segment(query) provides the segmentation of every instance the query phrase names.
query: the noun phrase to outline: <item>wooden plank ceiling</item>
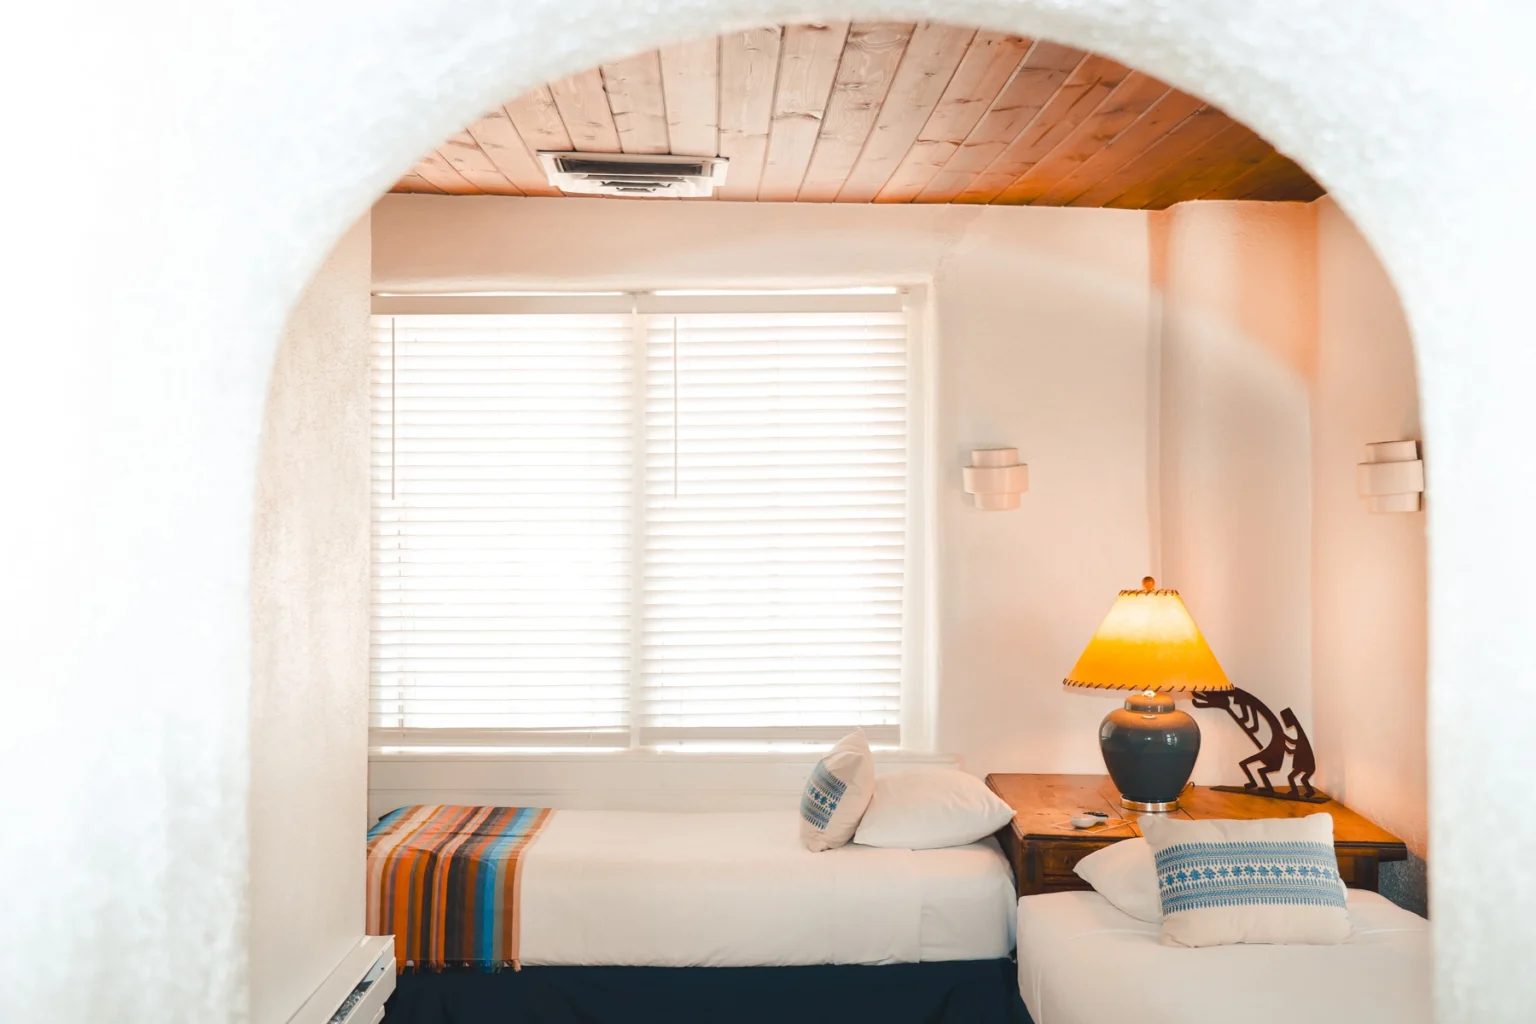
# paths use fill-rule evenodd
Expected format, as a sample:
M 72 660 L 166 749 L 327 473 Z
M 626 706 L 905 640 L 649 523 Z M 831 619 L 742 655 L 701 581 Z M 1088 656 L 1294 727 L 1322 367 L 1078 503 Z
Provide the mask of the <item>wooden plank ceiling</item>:
M 1106 58 L 1050 42 L 938 24 L 840 22 L 759 28 L 649 51 L 534 90 L 493 111 L 431 152 L 393 189 L 399 192 L 554 196 L 534 153 L 540 150 L 724 156 L 731 162 L 717 199 L 743 201 L 966 203 L 1159 209 L 1192 199 L 1313 200 L 1323 191 L 1304 171 L 1247 128 L 1208 104 Z

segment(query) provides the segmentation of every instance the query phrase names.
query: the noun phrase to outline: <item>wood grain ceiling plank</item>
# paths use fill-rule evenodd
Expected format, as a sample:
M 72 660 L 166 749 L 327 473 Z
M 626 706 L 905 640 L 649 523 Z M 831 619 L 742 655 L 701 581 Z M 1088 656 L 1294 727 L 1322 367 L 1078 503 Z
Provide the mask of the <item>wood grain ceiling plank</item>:
M 666 109 L 659 52 L 652 50 L 601 66 L 601 74 L 622 151 L 626 153 L 645 154 L 667 153 L 669 149 Z
M 451 165 L 449 161 L 438 153 L 434 152 L 426 156 L 412 169 L 412 173 L 422 178 L 441 191 L 450 195 L 475 195 L 482 194 L 480 189 L 467 180 Z
M 974 30 L 933 23 L 919 23 L 909 41 L 873 127 L 856 162 L 835 199 L 841 202 L 872 202 L 911 150 L 945 93 L 976 34 Z
M 1132 124 L 1044 194 L 1033 201 L 1032 205 L 1059 206 L 1070 205 L 1142 153 L 1172 128 L 1201 108 L 1202 101 L 1176 90 L 1170 90 Z
M 940 203 L 953 201 L 972 184 L 976 176 L 990 166 L 1039 115 L 1075 69 L 1087 58 L 1082 51 L 1044 41 L 1036 41 L 1012 78 L 997 96 L 970 134 L 914 201 Z
M 724 35 L 720 42 L 719 155 L 729 160 L 725 184 L 715 191 L 718 199 L 751 201 L 756 199 L 772 124 L 773 104 L 782 43 L 782 27 L 773 26 Z
M 1234 123 L 1217 135 L 1170 171 L 1165 177 L 1162 190 L 1146 201 L 1145 209 L 1161 210 L 1179 202 L 1195 199 L 1242 176 L 1262 162 L 1274 152 L 1273 147 L 1245 125 Z
M 468 127 L 468 132 L 486 155 L 509 181 L 525 195 L 558 196 L 563 194 L 550 184 L 542 167 L 527 146 L 506 112 L 498 108 Z
M 1001 33 L 979 32 L 972 40 L 936 106 L 895 171 L 880 189 L 875 198 L 876 202 L 909 202 L 916 198 L 961 146 L 1013 75 L 1031 47 L 1033 40 Z
M 456 133 L 439 146 L 438 151 L 460 175 L 482 192 L 492 195 L 522 195 L 521 191 L 502 173 L 494 162 L 480 147 L 472 135 L 467 130 Z
M 1148 201 L 1165 189 L 1169 174 L 1178 174 L 1178 167 L 1203 145 L 1234 123 L 1226 114 L 1214 107 L 1203 107 L 1174 127 L 1140 155 L 1076 201 L 1071 205 L 1137 209 L 1143 209 Z
M 1019 203 L 1157 209 L 1195 198 L 1311 201 L 1324 191 L 1306 172 L 1216 109 L 1112 60 L 1051 43 L 950 25 L 834 22 L 762 28 L 682 43 L 633 56 L 523 94 L 449 139 L 397 182 L 392 191 L 456 194 L 556 195 L 536 157 L 539 150 L 719 155 L 732 161 L 719 199 L 774 201 Z
M 1047 156 L 1096 111 L 1130 73 L 1129 69 L 1115 61 L 1096 55 L 1090 55 L 1077 66 L 1034 120 L 1008 146 L 955 200 L 962 203 L 990 203 L 1021 176 Z
M 793 201 L 798 194 L 813 152 L 850 28 L 847 22 L 792 25 L 784 29 L 779 72 L 774 96 L 772 125 L 757 197 L 759 201 Z
M 600 69 L 595 68 L 551 84 L 550 90 L 574 149 L 579 151 L 613 153 L 623 151 L 604 86 Z
M 1032 203 L 1094 156 L 1140 117 L 1170 89 L 1167 85 L 1148 75 L 1134 71 L 1127 75 L 1097 109 L 1047 155 L 1006 188 L 994 201 L 1001 203 Z
M 570 152 L 574 147 L 550 88 L 546 84 L 504 104 L 503 108 L 521 137 L 532 151 Z
M 872 132 L 914 30 L 912 23 L 854 23 L 850 28 L 818 134 L 816 144 L 797 197 L 801 201 L 829 202 L 836 199 Z
M 440 195 L 445 193 L 418 174 L 413 172 L 405 174 L 389 191 L 399 193 L 433 194 Z
M 1321 195 L 1323 190 L 1295 162 L 1273 150 L 1268 157 L 1238 177 L 1201 195 L 1202 199 L 1244 199 L 1258 201 L 1309 201 Z
M 714 156 L 718 154 L 719 96 L 719 60 L 721 40 L 715 36 L 661 48 L 660 53 L 669 152 L 677 155 L 698 156 Z

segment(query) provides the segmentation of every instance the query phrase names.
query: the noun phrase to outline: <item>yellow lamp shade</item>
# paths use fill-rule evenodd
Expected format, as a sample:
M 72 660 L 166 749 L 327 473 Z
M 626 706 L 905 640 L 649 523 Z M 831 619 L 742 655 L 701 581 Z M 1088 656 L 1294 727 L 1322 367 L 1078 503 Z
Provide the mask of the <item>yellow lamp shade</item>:
M 1231 689 L 1231 684 L 1176 590 L 1155 589 L 1155 581 L 1147 576 L 1140 590 L 1122 590 L 1064 683 L 1077 688 L 1187 692 Z

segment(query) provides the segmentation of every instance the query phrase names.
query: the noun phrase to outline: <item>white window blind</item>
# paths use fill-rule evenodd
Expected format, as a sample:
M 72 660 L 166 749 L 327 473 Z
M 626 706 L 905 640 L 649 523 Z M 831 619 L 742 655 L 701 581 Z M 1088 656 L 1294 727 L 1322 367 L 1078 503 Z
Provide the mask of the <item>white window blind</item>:
M 856 724 L 883 740 L 895 740 L 900 716 L 906 540 L 906 331 L 902 313 L 711 314 L 649 318 L 647 353 L 646 520 L 643 572 L 642 735 L 652 742 L 763 737 L 835 739 Z
M 375 318 L 373 360 L 373 579 L 371 713 L 375 730 L 409 730 L 419 742 L 466 742 L 496 731 L 533 743 L 628 742 L 631 593 L 631 326 L 628 316 L 610 315 L 434 316 Z
M 658 745 L 831 739 L 860 724 L 878 741 L 900 741 L 910 565 L 907 328 L 899 296 L 646 296 L 484 303 L 570 311 L 376 315 L 373 356 L 373 576 L 371 723 L 377 745 Z

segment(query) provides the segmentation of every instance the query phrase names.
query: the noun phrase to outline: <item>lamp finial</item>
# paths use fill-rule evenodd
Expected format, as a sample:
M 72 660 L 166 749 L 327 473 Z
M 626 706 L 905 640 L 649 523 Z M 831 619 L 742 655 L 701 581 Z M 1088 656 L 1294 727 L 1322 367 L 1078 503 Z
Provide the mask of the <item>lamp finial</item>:
M 1145 576 L 1142 581 L 1142 589 L 1148 591 L 1155 590 L 1156 582 L 1153 576 Z

